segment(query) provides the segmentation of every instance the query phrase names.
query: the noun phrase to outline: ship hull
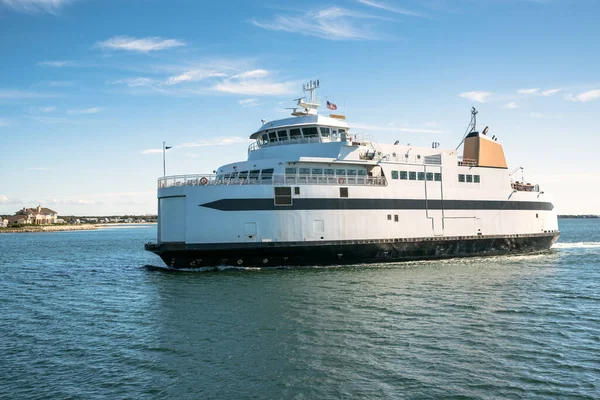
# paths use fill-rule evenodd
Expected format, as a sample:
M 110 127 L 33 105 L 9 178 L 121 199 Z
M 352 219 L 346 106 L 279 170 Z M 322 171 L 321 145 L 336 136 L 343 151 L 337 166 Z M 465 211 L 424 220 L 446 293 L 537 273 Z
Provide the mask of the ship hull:
M 439 237 L 403 239 L 330 241 L 308 242 L 279 242 L 200 244 L 168 243 L 146 245 L 146 249 L 160 256 L 168 268 L 178 269 L 225 266 L 258 267 L 308 266 L 319 265 L 343 265 L 369 263 L 380 263 L 467 257 L 533 253 L 550 249 L 559 237 L 559 232 L 533 234 L 486 236 Z

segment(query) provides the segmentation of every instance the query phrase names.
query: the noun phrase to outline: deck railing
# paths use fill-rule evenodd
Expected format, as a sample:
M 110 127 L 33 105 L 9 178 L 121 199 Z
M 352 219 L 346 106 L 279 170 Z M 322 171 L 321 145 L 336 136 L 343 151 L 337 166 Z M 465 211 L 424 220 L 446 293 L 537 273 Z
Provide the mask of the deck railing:
M 311 175 L 273 174 L 263 176 L 244 178 L 226 178 L 211 174 L 197 174 L 195 175 L 182 175 L 163 177 L 158 179 L 158 188 L 162 188 L 188 186 L 206 186 L 229 185 L 318 185 L 353 186 L 387 186 L 387 181 L 385 177 L 351 176 L 322 175 L 320 176 Z

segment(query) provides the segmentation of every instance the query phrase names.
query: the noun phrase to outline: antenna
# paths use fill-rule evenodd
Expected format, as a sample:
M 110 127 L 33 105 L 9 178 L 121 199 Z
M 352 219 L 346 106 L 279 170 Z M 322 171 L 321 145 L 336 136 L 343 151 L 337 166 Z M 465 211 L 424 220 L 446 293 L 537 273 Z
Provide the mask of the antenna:
M 475 108 L 476 107 L 472 107 L 471 114 L 471 118 L 470 122 L 462 139 L 458 146 L 457 146 L 455 150 L 459 150 L 458 149 L 463 143 L 465 139 L 468 134 L 476 131 L 476 119 L 478 112 Z
M 316 104 L 316 91 L 320 86 L 320 82 L 317 78 L 317 80 L 313 81 L 312 80 L 303 85 L 303 91 L 306 92 L 310 92 L 310 98 L 309 102 L 312 104 Z

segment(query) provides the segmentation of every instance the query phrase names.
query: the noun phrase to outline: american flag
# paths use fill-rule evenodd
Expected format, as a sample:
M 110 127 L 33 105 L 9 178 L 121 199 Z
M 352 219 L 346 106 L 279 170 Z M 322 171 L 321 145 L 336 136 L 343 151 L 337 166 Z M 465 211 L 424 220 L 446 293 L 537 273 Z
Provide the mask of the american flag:
M 328 101 L 327 100 L 327 104 L 326 107 L 331 110 L 337 110 L 337 105 Z

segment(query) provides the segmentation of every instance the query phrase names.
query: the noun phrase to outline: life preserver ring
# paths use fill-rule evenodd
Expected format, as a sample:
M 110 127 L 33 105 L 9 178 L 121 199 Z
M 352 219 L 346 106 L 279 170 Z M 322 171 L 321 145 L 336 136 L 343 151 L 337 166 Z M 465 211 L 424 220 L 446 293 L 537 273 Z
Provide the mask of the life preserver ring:
M 345 183 L 345 179 L 340 177 L 339 179 L 338 177 L 338 182 L 339 184 L 343 184 Z
M 208 179 L 206 177 L 202 177 L 199 182 L 202 185 L 206 185 L 208 183 Z

